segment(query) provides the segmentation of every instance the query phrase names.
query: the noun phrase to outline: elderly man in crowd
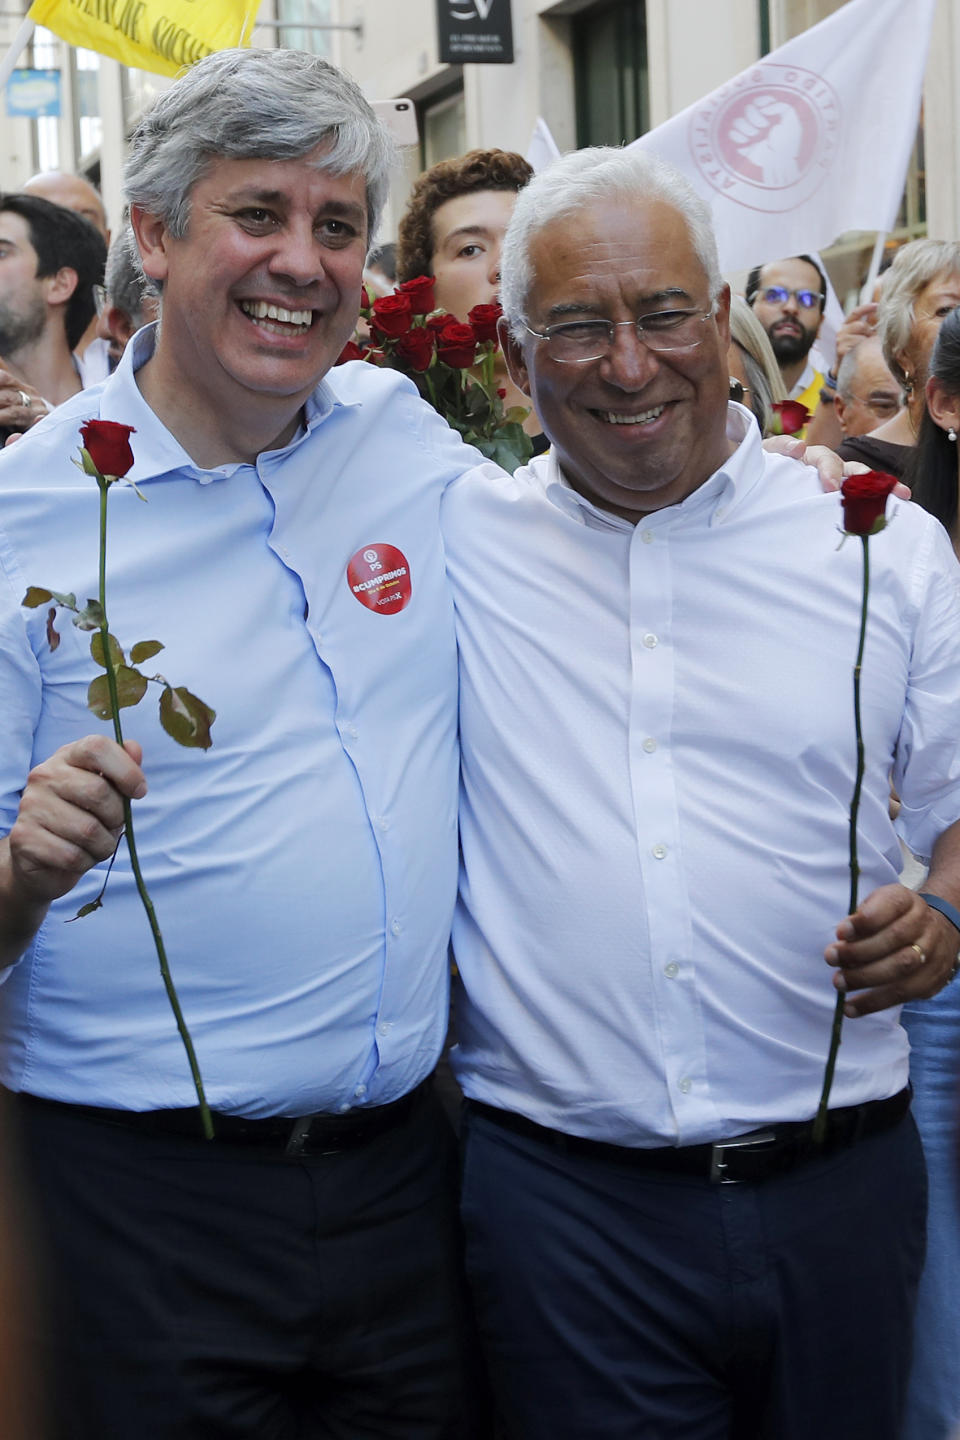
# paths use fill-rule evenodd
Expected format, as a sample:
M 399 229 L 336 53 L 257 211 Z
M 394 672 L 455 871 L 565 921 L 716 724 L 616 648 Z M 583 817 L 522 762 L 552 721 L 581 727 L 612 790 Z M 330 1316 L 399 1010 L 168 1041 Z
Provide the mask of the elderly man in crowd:
M 106 248 L 102 238 L 89 222 L 66 209 L 37 196 L 13 193 L 0 196 L 0 426 L 5 432 L 29 430 L 53 406 L 76 394 L 83 385 L 74 351 L 95 313 L 94 287 L 102 281 Z
M 362 365 L 327 375 L 356 321 L 364 257 L 387 193 L 392 143 L 356 86 L 323 60 L 300 53 L 248 50 L 214 53 L 179 79 L 143 118 L 131 141 L 126 188 L 145 273 L 162 291 L 162 328 L 142 330 L 105 386 L 76 396 L 0 457 L 0 833 L 0 963 L 0 1079 L 13 1096 L 51 1288 L 45 1349 L 57 1439 L 366 1436 L 437 1440 L 474 1433 L 464 1329 L 453 1139 L 425 1082 L 437 1060 L 447 1017 L 447 945 L 457 877 L 456 649 L 437 518 L 442 487 L 477 459 L 400 377 Z M 85 633 L 21 602 L 30 584 L 97 595 L 97 486 L 75 466 L 81 423 L 93 419 L 134 427 L 132 487 L 110 490 L 108 588 L 110 620 L 121 646 L 159 631 L 165 672 L 199 692 L 217 713 L 209 752 L 179 751 L 144 709 L 124 749 L 92 729 L 86 690 L 96 671 Z M 213 1111 L 215 1140 L 203 1140 L 197 1101 L 123 843 L 97 915 L 63 924 L 96 895 L 122 829 L 122 797 L 135 797 L 138 848 Z
M 896 415 L 902 405 L 902 391 L 887 366 L 879 336 L 866 337 L 848 350 L 838 368 L 837 389 L 834 406 L 844 440 L 869 433 Z
M 158 298 L 154 293 L 145 291 L 136 239 L 130 226 L 126 224 L 112 242 L 108 252 L 102 291 L 98 301 L 97 334 L 107 344 L 111 370 L 115 367 L 133 334 L 145 324 L 157 318 L 159 311 Z
M 727 400 L 728 287 L 721 282 L 707 208 L 677 173 L 639 151 L 585 150 L 564 157 L 521 192 L 504 247 L 505 341 L 515 382 L 532 397 L 553 448 L 513 477 L 469 474 L 447 489 L 443 516 L 461 648 L 462 883 L 453 939 L 463 988 L 456 1069 L 468 1099 L 463 1203 L 471 1278 L 491 1372 L 510 1440 L 724 1440 L 895 1439 L 909 1361 L 911 1313 L 924 1245 L 925 1187 L 896 1003 L 943 986 L 957 957 L 960 890 L 960 602 L 954 557 L 940 527 L 909 505 L 870 543 L 874 581 L 863 675 L 866 775 L 860 813 L 861 905 L 848 918 L 848 826 L 855 767 L 851 682 L 861 608 L 861 545 L 836 546 L 841 509 L 809 470 L 763 452 L 753 419 Z M 898 885 L 899 849 L 887 806 L 890 769 L 902 800 L 899 829 L 915 852 L 933 857 L 926 898 Z M 838 983 L 850 992 L 824 1140 L 813 1137 Z

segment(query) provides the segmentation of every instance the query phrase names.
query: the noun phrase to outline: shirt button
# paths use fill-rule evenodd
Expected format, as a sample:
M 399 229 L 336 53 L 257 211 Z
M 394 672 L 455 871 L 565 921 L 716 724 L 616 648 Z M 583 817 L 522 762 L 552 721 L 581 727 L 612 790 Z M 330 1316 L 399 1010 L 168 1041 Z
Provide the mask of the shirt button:
M 691 1090 L 692 1082 L 689 1077 L 684 1077 L 679 1082 L 678 1088 L 683 1094 L 687 1094 Z
M 377 823 L 379 830 L 384 833 L 388 831 L 390 827 L 390 823 L 387 818 L 382 816 L 378 818 Z
M 338 1113 L 344 1114 L 348 1112 L 351 1108 L 349 1102 L 344 1102 L 338 1106 Z
M 671 961 L 664 968 L 664 974 L 669 978 L 675 978 L 679 972 L 679 963 Z
M 392 1026 L 392 1022 L 383 1021 L 378 1024 L 377 1029 L 378 1034 L 383 1037 L 388 1035 L 393 1027 Z
M 651 853 L 653 857 L 659 860 L 665 858 L 667 854 L 667 847 L 662 844 L 658 844 L 652 847 Z
M 653 737 L 648 737 L 643 742 L 642 748 L 646 753 L 651 754 L 655 752 L 657 748 L 657 742 Z
M 367 1092 L 367 1088 L 365 1084 L 361 1084 L 356 1087 L 354 1094 L 356 1098 L 363 1098 Z
M 654 533 L 649 530 L 644 530 L 641 534 L 641 541 L 645 544 L 649 544 L 653 542 L 654 538 Z
M 391 931 L 394 936 L 399 936 L 403 927 L 398 920 L 394 920 L 391 924 Z
M 355 725 L 351 724 L 346 726 L 346 732 L 350 738 L 357 739 L 359 733 Z
M 642 642 L 644 646 L 649 649 L 657 648 L 658 640 L 656 635 L 652 633 L 648 633 L 643 636 Z

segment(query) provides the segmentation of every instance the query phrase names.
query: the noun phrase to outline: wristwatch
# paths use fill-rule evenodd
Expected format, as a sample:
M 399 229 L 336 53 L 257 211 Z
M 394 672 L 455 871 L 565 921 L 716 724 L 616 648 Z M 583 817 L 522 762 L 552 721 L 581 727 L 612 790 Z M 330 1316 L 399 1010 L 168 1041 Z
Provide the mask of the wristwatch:
M 958 933 L 958 942 L 960 942 L 960 911 L 942 897 L 926 892 L 918 892 L 920 898 L 924 900 L 928 905 L 943 915 L 951 923 Z M 960 948 L 947 980 L 948 985 L 960 972 Z

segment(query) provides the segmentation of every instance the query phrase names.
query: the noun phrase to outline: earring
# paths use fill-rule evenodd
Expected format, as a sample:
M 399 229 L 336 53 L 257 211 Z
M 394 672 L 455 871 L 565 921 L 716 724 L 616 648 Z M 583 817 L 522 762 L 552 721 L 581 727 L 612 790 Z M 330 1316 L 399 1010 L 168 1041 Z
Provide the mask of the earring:
M 957 442 L 957 433 L 954 427 L 950 426 L 947 431 L 947 438 L 949 442 Z

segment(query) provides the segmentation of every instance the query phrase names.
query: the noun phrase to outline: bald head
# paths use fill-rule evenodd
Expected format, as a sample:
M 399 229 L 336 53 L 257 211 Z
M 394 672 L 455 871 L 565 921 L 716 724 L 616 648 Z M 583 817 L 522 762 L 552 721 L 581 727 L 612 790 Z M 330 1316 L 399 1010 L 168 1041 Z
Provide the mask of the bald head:
M 100 194 L 92 184 L 82 177 L 58 171 L 49 171 L 32 176 L 21 188 L 23 193 L 35 195 L 81 215 L 90 221 L 108 244 L 110 236 L 105 209 Z
M 880 340 L 873 336 L 862 340 L 846 354 L 839 368 L 835 410 L 845 437 L 867 434 L 893 417 L 901 406 L 900 387 L 889 370 L 883 356 Z

